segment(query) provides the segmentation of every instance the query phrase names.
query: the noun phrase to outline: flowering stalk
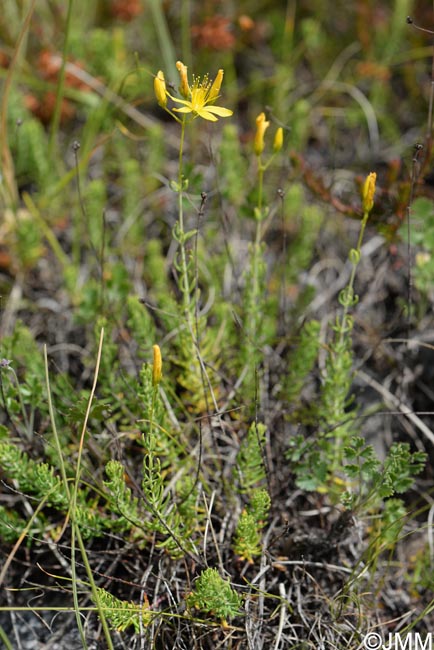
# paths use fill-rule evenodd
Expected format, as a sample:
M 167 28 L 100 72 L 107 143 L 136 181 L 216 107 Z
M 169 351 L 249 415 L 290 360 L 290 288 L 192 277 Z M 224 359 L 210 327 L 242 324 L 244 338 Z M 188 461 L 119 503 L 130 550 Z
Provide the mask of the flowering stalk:
M 343 308 L 343 313 L 334 326 L 335 336 L 334 341 L 330 344 L 322 390 L 322 406 L 321 411 L 329 433 L 333 432 L 334 438 L 334 446 L 331 469 L 331 473 L 341 466 L 341 456 L 348 434 L 348 416 L 346 409 L 348 402 L 348 396 L 352 381 L 353 356 L 352 349 L 352 336 L 353 320 L 349 310 L 358 303 L 358 297 L 354 292 L 354 285 L 357 268 L 361 257 L 361 249 L 363 238 L 369 215 L 373 208 L 376 179 L 376 173 L 370 173 L 367 178 L 363 188 L 362 199 L 363 215 L 358 239 L 356 247 L 350 250 L 349 257 L 352 267 L 350 278 L 348 284 L 339 294 L 339 301 Z
M 183 177 L 183 155 L 185 136 L 185 130 L 189 115 L 191 122 L 198 117 L 214 123 L 220 117 L 228 117 L 234 114 L 231 110 L 215 105 L 215 101 L 218 99 L 224 73 L 223 69 L 219 70 L 214 81 L 210 81 L 207 75 L 201 79 L 200 77 L 194 77 L 192 86 L 189 82 L 187 66 L 182 61 L 177 61 L 176 65 L 180 78 L 179 92 L 182 98 L 175 97 L 168 92 L 163 72 L 159 71 L 154 78 L 154 91 L 158 104 L 176 120 L 181 125 L 181 135 L 179 153 L 178 181 L 171 186 L 178 194 L 178 221 L 174 229 L 174 236 L 180 246 L 180 263 L 178 268 L 180 275 L 180 287 L 183 298 L 183 305 L 189 328 L 192 332 L 191 294 L 188 270 L 188 264 L 185 244 L 188 239 L 196 233 L 184 231 L 183 201 L 183 193 L 189 182 Z M 168 108 L 168 97 L 176 104 L 181 104 L 180 107 Z M 181 118 L 175 113 L 182 114 Z
M 175 261 L 174 265 L 178 273 L 178 284 L 182 297 L 182 307 L 186 321 L 187 331 L 190 336 L 190 344 L 183 345 L 185 359 L 189 367 L 198 355 L 198 341 L 197 322 L 194 328 L 194 306 L 195 298 L 192 291 L 191 264 L 186 247 L 187 240 L 196 235 L 196 230 L 185 231 L 183 203 L 184 193 L 188 186 L 188 179 L 184 178 L 183 169 L 183 161 L 186 125 L 192 123 L 199 117 L 209 122 L 215 122 L 221 117 L 228 117 L 232 115 L 232 110 L 216 105 L 224 75 L 224 71 L 220 69 L 212 82 L 206 74 L 203 78 L 194 77 L 191 85 L 189 81 L 187 67 L 182 61 L 177 61 L 176 66 L 180 79 L 180 84 L 178 89 L 180 98 L 170 94 L 167 89 L 163 72 L 159 71 L 154 78 L 154 91 L 158 104 L 175 119 L 180 126 L 181 130 L 178 165 L 178 179 L 171 183 L 171 187 L 178 195 L 178 219 L 173 229 L 173 236 L 179 245 L 179 253 Z
M 263 310 L 260 306 L 263 299 L 260 286 L 265 270 L 262 258 L 261 229 L 261 223 L 268 214 L 263 205 L 263 193 L 264 175 L 276 155 L 281 149 L 283 145 L 283 131 L 280 126 L 276 132 L 273 145 L 273 153 L 265 163 L 262 156 L 265 148 L 265 134 L 270 125 L 266 118 L 265 113 L 261 112 L 256 119 L 256 129 L 253 146 L 253 150 L 257 160 L 258 189 L 257 198 L 257 204 L 254 210 L 254 215 L 256 223 L 255 239 L 251 247 L 250 274 L 248 285 L 245 325 L 247 336 L 247 357 L 252 364 L 256 365 L 255 359 L 256 355 L 251 354 L 252 343 L 256 344 L 260 336 L 259 328 Z
M 153 390 L 152 393 L 152 398 L 150 414 L 149 437 L 147 442 L 148 450 L 151 448 L 153 437 L 153 426 L 155 409 L 159 385 L 162 379 L 162 359 L 160 347 L 156 343 L 153 347 L 152 383 Z
M 174 235 L 180 245 L 181 264 L 180 265 L 180 287 L 183 299 L 183 304 L 184 312 L 188 322 L 189 328 L 191 331 L 191 294 L 188 270 L 188 264 L 185 243 L 187 238 L 184 228 L 183 201 L 183 191 L 188 185 L 188 181 L 185 180 L 183 174 L 183 154 L 185 134 L 186 119 L 184 115 L 181 120 L 181 133 L 179 154 L 178 177 L 177 189 L 178 195 L 178 222 L 175 226 Z
M 349 283 L 339 296 L 339 300 L 344 309 L 341 321 L 341 340 L 345 333 L 347 325 L 348 315 L 350 307 L 354 306 L 358 301 L 358 296 L 354 294 L 354 284 L 357 268 L 360 261 L 361 253 L 361 248 L 365 230 L 369 216 L 374 204 L 374 198 L 376 183 L 376 172 L 371 172 L 367 177 L 364 184 L 362 194 L 362 198 L 363 216 L 356 248 L 350 250 L 349 257 L 352 267 Z

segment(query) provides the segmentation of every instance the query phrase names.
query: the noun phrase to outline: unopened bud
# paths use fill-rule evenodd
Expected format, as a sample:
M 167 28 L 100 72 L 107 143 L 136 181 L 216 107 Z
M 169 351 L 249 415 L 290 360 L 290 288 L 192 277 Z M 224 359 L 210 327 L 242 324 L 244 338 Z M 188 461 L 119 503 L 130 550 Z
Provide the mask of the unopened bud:
M 367 177 L 364 184 L 362 194 L 362 204 L 364 213 L 370 213 L 373 207 L 374 203 L 374 196 L 376 188 L 376 172 L 371 172 Z
M 283 131 L 282 127 L 279 127 L 276 132 L 275 135 L 274 139 L 273 148 L 274 153 L 278 153 L 282 148 L 283 144 Z
M 188 82 L 188 71 L 187 66 L 180 61 L 176 61 L 176 67 L 179 73 L 181 82 L 180 85 L 179 90 L 182 96 L 186 99 L 188 99 L 190 95 L 190 88 Z
M 158 386 L 162 378 L 162 360 L 160 347 L 157 345 L 153 345 L 153 358 L 152 379 L 152 383 L 154 387 Z
M 164 75 L 161 69 L 154 78 L 154 92 L 157 99 L 158 104 L 162 107 L 166 107 L 167 103 L 167 99 L 166 86 Z
M 257 156 L 261 155 L 264 149 L 264 135 L 266 130 L 269 126 L 270 122 L 266 121 L 265 113 L 261 112 L 256 119 L 256 132 L 254 142 L 254 151 Z

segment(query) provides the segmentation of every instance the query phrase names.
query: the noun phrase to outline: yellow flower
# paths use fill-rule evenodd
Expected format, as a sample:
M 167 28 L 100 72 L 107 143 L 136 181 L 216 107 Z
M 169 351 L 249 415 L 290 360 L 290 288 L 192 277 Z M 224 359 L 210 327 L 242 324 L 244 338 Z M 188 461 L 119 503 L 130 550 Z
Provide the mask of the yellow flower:
M 261 112 L 256 119 L 256 132 L 254 142 L 254 151 L 257 156 L 261 155 L 264 149 L 264 135 L 266 130 L 269 126 L 270 122 L 266 120 L 265 113 Z
M 187 68 L 182 62 L 178 61 L 176 65 L 181 77 L 181 81 L 180 92 L 186 99 L 180 99 L 170 96 L 173 101 L 177 103 L 182 104 L 182 108 L 174 108 L 173 110 L 180 113 L 192 113 L 194 117 L 199 116 L 206 120 L 216 122 L 218 117 L 229 117 L 234 113 L 230 110 L 222 107 L 212 105 L 217 98 L 223 78 L 223 70 L 219 70 L 217 76 L 212 84 L 206 75 L 203 79 L 197 78 L 193 78 L 193 85 L 190 87 L 188 83 L 187 72 Z
M 371 172 L 367 177 L 364 184 L 362 192 L 362 200 L 363 210 L 365 214 L 371 212 L 374 204 L 374 196 L 376 188 L 376 172 Z
M 282 127 L 279 127 L 276 132 L 275 135 L 274 139 L 273 148 L 274 153 L 278 153 L 282 148 L 283 144 L 283 131 Z
M 167 93 L 165 80 L 163 72 L 160 70 L 154 78 L 154 92 L 158 103 L 161 107 L 165 108 L 167 104 Z
M 162 359 L 160 347 L 157 345 L 153 345 L 153 358 L 152 379 L 152 383 L 154 387 L 158 385 L 162 378 Z

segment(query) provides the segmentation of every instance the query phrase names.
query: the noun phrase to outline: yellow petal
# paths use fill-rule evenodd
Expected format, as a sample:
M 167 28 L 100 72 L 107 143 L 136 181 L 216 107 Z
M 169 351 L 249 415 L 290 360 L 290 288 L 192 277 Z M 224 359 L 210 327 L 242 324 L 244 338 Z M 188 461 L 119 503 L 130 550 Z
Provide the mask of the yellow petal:
M 228 117 L 233 115 L 233 111 L 232 110 L 217 106 L 206 106 L 206 110 L 217 115 L 221 117 Z
M 180 108 L 173 108 L 173 111 L 183 113 L 188 113 L 193 112 L 193 110 L 191 106 L 184 106 Z
M 189 100 L 185 100 L 174 97 L 168 93 L 168 96 L 175 102 L 182 104 L 186 106 L 192 106 L 192 102 Z
M 206 120 L 214 122 L 218 119 L 210 112 L 208 108 L 202 108 L 196 112 L 197 115 L 202 118 Z
M 219 94 L 224 73 L 223 69 L 219 69 L 219 70 L 215 79 L 209 91 L 208 98 L 208 102 L 211 102 L 216 100 Z

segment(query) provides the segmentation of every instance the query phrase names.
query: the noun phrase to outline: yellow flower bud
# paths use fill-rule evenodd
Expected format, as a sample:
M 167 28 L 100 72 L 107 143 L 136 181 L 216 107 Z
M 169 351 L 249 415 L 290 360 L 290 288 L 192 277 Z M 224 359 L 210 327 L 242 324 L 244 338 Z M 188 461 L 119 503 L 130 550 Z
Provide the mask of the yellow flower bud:
M 260 156 L 264 149 L 264 135 L 266 130 L 269 126 L 270 122 L 266 121 L 265 113 L 263 111 L 256 119 L 256 132 L 254 142 L 254 151 L 257 156 Z
M 160 106 L 164 108 L 167 104 L 167 100 L 166 85 L 164 75 L 161 69 L 154 78 L 154 91 L 157 101 Z
M 190 96 L 190 88 L 188 82 L 187 66 L 180 61 L 176 61 L 176 67 L 179 73 L 180 77 L 181 84 L 180 85 L 179 90 L 182 96 L 187 100 Z
M 208 100 L 210 103 L 216 100 L 219 95 L 222 82 L 224 73 L 223 69 L 219 69 L 216 77 L 209 91 L 208 98 Z
M 275 135 L 274 139 L 273 148 L 274 153 L 278 153 L 282 148 L 283 144 L 283 131 L 282 127 L 279 127 L 276 132 Z
M 154 387 L 158 386 L 162 378 L 162 360 L 160 348 L 158 345 L 153 345 L 153 360 L 152 379 L 152 383 Z
M 363 188 L 362 195 L 362 204 L 364 213 L 370 213 L 373 207 L 374 203 L 374 196 L 376 188 L 376 172 L 371 172 L 366 178 Z

